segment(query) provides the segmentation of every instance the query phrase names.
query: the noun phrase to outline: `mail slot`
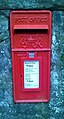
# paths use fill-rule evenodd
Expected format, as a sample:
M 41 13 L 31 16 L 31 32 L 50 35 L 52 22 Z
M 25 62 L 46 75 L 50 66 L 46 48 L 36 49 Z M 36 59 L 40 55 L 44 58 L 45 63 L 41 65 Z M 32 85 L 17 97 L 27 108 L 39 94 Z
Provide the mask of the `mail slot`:
M 10 14 L 10 25 L 11 43 L 12 61 L 12 68 L 13 86 L 13 91 L 14 101 L 17 102 L 48 102 L 50 98 L 50 63 L 51 45 L 51 18 L 52 16 L 50 11 L 46 10 L 27 10 L 25 11 L 12 11 Z

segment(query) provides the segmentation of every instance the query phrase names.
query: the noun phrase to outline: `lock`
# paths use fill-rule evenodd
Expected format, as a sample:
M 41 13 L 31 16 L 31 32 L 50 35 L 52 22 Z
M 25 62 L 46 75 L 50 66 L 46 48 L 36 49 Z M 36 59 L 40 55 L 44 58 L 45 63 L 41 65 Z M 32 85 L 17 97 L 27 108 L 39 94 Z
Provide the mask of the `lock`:
M 12 61 L 12 69 L 13 87 L 13 91 L 14 101 L 17 102 L 48 102 L 50 98 L 50 63 L 51 45 L 51 40 L 52 22 L 52 15 L 50 11 L 46 10 L 28 10 L 24 11 L 23 10 L 19 11 L 12 11 L 10 14 L 10 25 L 11 43 Z

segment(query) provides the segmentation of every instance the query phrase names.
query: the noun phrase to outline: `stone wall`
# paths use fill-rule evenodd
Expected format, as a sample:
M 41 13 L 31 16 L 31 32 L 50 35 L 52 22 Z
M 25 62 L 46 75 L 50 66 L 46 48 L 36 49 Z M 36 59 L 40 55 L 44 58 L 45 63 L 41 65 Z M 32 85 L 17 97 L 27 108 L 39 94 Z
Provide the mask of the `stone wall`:
M 64 10 L 64 0 L 0 0 L 0 9 L 5 9 L 3 10 L 8 9 L 8 10 L 11 9 L 46 9 L 59 10 Z
M 63 10 L 64 10 L 64 0 L 26 0 L 0 0 L 0 119 L 38 119 L 64 119 L 64 11 L 60 11 Z M 52 45 L 51 62 L 51 79 L 50 96 L 50 101 L 47 103 L 25 103 L 17 104 L 13 102 L 12 87 L 12 71 L 11 58 L 10 41 L 10 27 L 9 25 L 10 21 L 9 17 L 10 11 L 15 10 L 17 9 L 47 9 L 51 10 L 53 15 L 52 18 Z

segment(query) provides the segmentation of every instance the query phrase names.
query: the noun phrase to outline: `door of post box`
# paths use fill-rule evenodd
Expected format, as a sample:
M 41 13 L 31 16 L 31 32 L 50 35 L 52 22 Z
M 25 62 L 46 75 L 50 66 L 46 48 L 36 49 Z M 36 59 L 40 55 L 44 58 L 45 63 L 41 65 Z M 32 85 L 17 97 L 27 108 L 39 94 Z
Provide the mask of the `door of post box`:
M 51 12 L 46 10 L 41 10 L 37 11 L 37 10 L 32 11 L 26 10 L 28 11 L 15 11 L 11 12 L 10 17 L 10 26 L 11 40 L 11 44 L 12 60 L 12 64 L 13 88 L 14 101 L 17 102 L 45 102 L 49 101 L 50 95 L 50 62 L 51 44 Z

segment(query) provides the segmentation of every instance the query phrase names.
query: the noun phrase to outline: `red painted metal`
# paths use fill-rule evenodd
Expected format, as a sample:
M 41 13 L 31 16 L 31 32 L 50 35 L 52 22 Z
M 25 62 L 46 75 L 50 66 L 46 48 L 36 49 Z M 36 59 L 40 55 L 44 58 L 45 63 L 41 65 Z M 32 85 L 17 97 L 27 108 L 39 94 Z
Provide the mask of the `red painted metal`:
M 10 15 L 10 24 L 11 42 L 12 60 L 12 65 L 13 83 L 13 87 L 14 101 L 17 102 L 45 102 L 49 101 L 50 95 L 50 62 L 51 44 L 51 34 L 52 28 L 51 30 L 51 25 L 52 19 L 51 21 L 52 16 L 50 11 L 46 10 L 28 10 L 26 11 L 12 11 Z M 32 72 L 30 71 L 31 69 L 32 71 Z M 33 81 L 32 79 L 33 76 Z M 28 76 L 28 80 L 27 78 Z

